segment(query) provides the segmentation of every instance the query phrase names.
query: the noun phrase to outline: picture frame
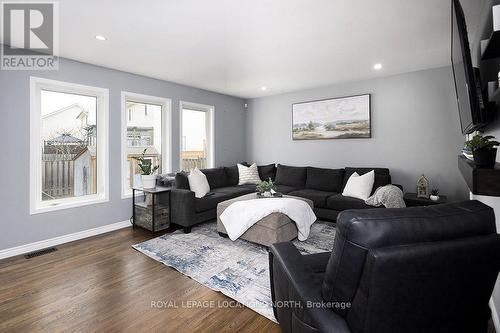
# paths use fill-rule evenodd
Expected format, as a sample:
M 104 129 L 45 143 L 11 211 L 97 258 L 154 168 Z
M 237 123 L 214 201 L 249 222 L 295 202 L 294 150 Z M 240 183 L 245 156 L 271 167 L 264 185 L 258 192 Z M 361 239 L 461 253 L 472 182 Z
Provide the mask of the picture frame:
M 371 94 L 367 94 L 363 94 L 297 103 L 292 104 L 292 140 L 329 140 L 333 139 L 372 138 L 371 119 Z

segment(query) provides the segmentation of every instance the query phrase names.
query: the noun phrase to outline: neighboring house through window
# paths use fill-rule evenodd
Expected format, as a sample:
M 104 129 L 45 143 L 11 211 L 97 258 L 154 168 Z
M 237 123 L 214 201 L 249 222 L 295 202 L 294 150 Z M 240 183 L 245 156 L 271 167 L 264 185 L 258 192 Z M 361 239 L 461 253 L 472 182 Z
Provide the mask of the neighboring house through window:
M 122 199 L 131 196 L 131 186 L 141 186 L 140 170 L 136 158 L 141 156 L 145 151 L 145 161 L 154 165 L 160 165 L 158 173 L 163 173 L 170 172 L 171 168 L 170 149 L 170 111 L 171 103 L 169 99 L 126 92 L 122 92 L 122 160 L 123 164 L 122 171 Z
M 108 164 L 108 90 L 104 89 L 32 77 L 31 81 L 30 160 L 30 210 L 31 214 L 105 201 L 108 199 Z

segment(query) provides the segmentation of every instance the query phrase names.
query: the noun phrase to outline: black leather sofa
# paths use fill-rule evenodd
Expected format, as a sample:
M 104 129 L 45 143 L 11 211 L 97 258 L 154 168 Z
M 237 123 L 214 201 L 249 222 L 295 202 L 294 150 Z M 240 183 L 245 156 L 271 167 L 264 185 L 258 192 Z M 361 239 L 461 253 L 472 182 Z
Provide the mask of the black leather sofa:
M 494 212 L 491 208 L 477 201 L 468 201 L 460 203 L 419 208 L 354 210 L 342 212 L 337 219 L 337 231 L 332 253 L 301 255 L 291 242 L 271 245 L 270 252 L 271 288 L 275 315 L 284 332 L 380 333 L 397 332 L 409 333 L 486 332 L 490 311 L 488 304 L 500 267 L 500 236 L 496 233 Z
M 339 212 L 348 209 L 359 209 L 374 208 L 365 204 L 363 200 L 340 195 L 348 179 L 355 171 L 360 175 L 375 169 L 375 181 L 372 193 L 380 186 L 391 184 L 390 170 L 386 168 L 355 168 L 349 167 L 341 169 L 329 169 L 310 167 L 298 167 L 270 164 L 258 167 L 259 175 L 262 180 L 272 179 L 277 186 L 278 191 L 282 193 L 311 199 L 314 203 L 314 210 L 319 219 L 335 221 Z M 255 192 L 255 185 L 238 185 L 239 176 L 237 166 L 205 169 L 201 170 L 206 176 L 212 193 L 202 198 L 195 198 L 194 192 L 190 191 L 188 179 L 188 173 L 182 172 L 175 174 L 175 188 L 171 193 L 171 222 L 183 226 L 185 232 L 189 232 L 191 227 L 195 224 L 211 220 L 216 218 L 216 208 L 218 203 L 239 196 Z

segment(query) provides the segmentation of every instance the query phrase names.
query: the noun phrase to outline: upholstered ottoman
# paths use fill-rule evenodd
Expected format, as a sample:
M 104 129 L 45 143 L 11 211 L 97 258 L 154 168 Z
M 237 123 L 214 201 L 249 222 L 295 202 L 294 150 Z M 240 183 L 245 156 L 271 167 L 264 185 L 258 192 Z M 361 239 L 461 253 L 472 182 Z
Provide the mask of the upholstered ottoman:
M 268 246 L 274 243 L 290 241 L 297 237 L 297 228 L 295 222 L 290 219 L 287 215 L 280 213 L 272 213 L 265 217 L 248 229 L 240 238 L 249 241 L 263 245 Z M 253 193 L 228 200 L 219 203 L 217 207 L 217 230 L 222 237 L 227 237 L 227 233 L 223 224 L 220 219 L 220 216 L 225 209 L 235 202 L 244 200 L 257 199 L 257 195 Z M 295 198 L 307 202 L 313 209 L 313 202 L 308 199 L 284 195 L 283 197 Z M 266 200 L 266 198 L 262 198 L 261 200 Z

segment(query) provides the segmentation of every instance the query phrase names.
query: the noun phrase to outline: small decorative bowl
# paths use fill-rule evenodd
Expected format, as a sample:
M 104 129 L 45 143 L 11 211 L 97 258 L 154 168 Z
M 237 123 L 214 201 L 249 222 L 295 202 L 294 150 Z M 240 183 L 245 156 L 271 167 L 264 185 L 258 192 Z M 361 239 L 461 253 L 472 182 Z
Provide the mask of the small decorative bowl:
M 434 201 L 438 201 L 440 197 L 438 196 L 440 195 L 430 195 L 430 200 Z

